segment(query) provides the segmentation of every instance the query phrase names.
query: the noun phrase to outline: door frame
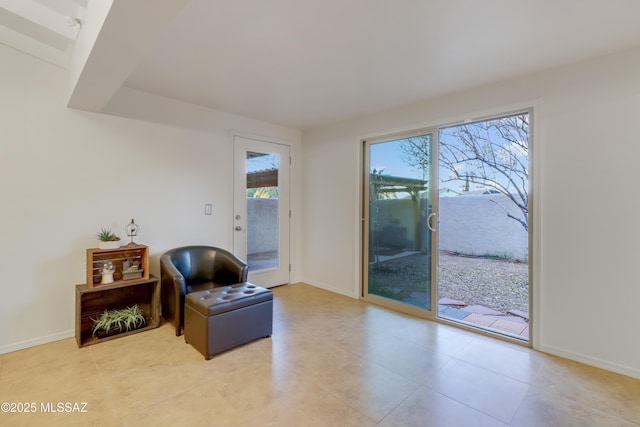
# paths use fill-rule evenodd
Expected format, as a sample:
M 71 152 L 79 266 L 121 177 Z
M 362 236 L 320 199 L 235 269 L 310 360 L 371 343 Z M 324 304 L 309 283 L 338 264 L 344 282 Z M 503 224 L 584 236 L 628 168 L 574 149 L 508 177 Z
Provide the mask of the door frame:
M 373 137 L 360 139 L 360 196 L 361 200 L 360 209 L 360 225 L 359 229 L 360 241 L 360 284 L 359 295 L 362 300 L 421 318 L 437 319 L 437 302 L 436 298 L 437 268 L 438 229 L 437 225 L 438 211 L 438 173 L 437 168 L 430 167 L 429 182 L 434 184 L 430 189 L 431 213 L 435 213 L 435 228 L 429 234 L 431 242 L 431 286 L 430 290 L 431 302 L 431 309 L 429 310 L 368 293 L 368 260 L 369 240 L 369 220 L 368 216 L 369 196 L 368 180 L 369 154 L 368 148 L 370 144 L 389 142 L 407 138 L 429 134 L 431 135 L 431 157 L 437 159 L 438 151 L 438 128 L 431 126 L 402 132 L 398 132 L 380 135 Z
M 236 221 L 235 218 L 235 204 L 236 196 L 235 192 L 236 176 L 235 164 L 236 158 L 236 137 L 254 141 L 258 143 L 269 144 L 281 147 L 286 147 L 288 154 L 288 159 L 282 159 L 282 163 L 287 162 L 287 172 L 288 190 L 286 194 L 286 199 L 289 205 L 284 208 L 287 212 L 286 219 L 286 237 L 280 241 L 280 245 L 286 244 L 286 251 L 283 252 L 279 246 L 279 253 L 280 261 L 287 274 L 287 278 L 286 283 L 273 283 L 261 284 L 261 286 L 270 287 L 277 286 L 283 284 L 290 283 L 291 279 L 292 233 L 292 220 L 291 216 L 292 206 L 292 184 L 291 180 L 292 172 L 292 145 L 282 140 L 246 132 L 231 130 L 229 133 L 230 144 L 231 172 L 232 179 L 230 180 L 229 187 L 231 198 L 230 206 L 229 225 L 231 232 L 229 240 L 229 246 L 234 253 L 235 232 Z M 251 276 L 251 269 L 249 269 L 249 275 Z M 257 274 L 261 275 L 260 270 Z

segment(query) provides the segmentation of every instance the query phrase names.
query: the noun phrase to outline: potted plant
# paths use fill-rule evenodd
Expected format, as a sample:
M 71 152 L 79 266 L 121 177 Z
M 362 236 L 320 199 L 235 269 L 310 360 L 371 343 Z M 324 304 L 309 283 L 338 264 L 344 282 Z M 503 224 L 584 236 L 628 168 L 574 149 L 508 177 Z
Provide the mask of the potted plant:
M 99 249 L 115 249 L 120 247 L 121 243 L 120 238 L 113 233 L 109 230 L 103 228 L 97 235 L 99 242 Z
M 146 324 L 146 320 L 144 314 L 137 304 L 133 306 L 124 309 L 114 310 L 106 310 L 95 319 L 92 319 L 93 323 L 92 335 L 102 337 L 138 329 Z

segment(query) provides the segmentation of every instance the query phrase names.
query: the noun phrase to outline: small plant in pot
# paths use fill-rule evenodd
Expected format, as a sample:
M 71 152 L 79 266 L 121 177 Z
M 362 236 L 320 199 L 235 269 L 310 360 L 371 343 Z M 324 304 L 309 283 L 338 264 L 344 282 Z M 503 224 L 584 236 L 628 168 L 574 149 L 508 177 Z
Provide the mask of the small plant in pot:
M 99 242 L 99 249 L 115 249 L 120 247 L 121 243 L 120 238 L 111 231 L 103 228 L 97 235 Z
M 114 310 L 106 310 L 95 319 L 92 319 L 93 323 L 92 335 L 102 337 L 138 329 L 146 324 L 146 320 L 144 314 L 137 304 L 133 306 L 124 309 Z

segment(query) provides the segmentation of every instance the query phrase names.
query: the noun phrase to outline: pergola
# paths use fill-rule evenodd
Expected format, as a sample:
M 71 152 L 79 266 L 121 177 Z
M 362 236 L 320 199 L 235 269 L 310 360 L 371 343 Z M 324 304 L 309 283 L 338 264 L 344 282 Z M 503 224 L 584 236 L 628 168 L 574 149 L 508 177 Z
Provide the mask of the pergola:
M 246 174 L 247 178 L 247 189 L 253 188 L 268 187 L 278 187 L 278 169 L 267 169 L 258 171 L 250 172 Z
M 399 193 L 405 193 L 409 194 L 413 202 L 414 232 L 414 250 L 421 250 L 422 246 L 421 219 L 421 203 L 420 192 L 428 190 L 428 181 L 419 179 L 393 176 L 374 173 L 369 176 L 370 188 L 370 203 L 380 200 L 380 194 Z

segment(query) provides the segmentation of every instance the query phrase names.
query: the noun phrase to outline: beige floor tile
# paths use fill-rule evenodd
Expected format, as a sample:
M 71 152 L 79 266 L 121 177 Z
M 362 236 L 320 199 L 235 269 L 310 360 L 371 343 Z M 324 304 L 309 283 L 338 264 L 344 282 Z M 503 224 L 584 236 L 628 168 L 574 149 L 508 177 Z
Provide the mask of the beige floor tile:
M 124 420 L 123 425 L 135 427 L 142 426 L 189 426 L 193 427 L 224 426 L 240 426 L 240 414 L 224 398 L 214 391 L 207 390 L 207 393 L 202 393 L 197 387 L 156 403 L 152 405 L 140 408 L 130 413 Z
M 2 356 L 2 360 L 6 361 L 14 359 L 19 359 L 25 363 L 36 363 L 41 360 L 44 351 L 45 352 L 49 353 L 49 357 L 58 355 L 75 353 L 78 348 L 74 338 L 68 338 L 42 345 L 40 345 L 17 351 L 5 354 Z
M 88 414 L 60 413 L 46 413 L 41 412 L 30 414 L 0 414 L 0 422 L 3 426 L 20 427 L 22 426 L 27 427 L 73 427 L 102 426 L 109 427 L 122 425 L 120 419 L 112 415 L 102 415 L 97 418 L 92 417 Z
M 179 365 L 196 361 L 199 353 L 184 342 L 184 336 L 176 337 L 172 325 L 166 324 L 159 328 L 114 340 L 90 346 L 91 351 L 101 374 L 105 376 L 120 375 L 130 370 L 134 370 L 143 366 L 172 365 Z
M 343 401 L 360 412 L 377 422 L 381 420 L 418 388 L 418 384 L 366 360 L 361 360 L 338 369 L 327 370 L 323 376 L 318 379 L 318 385 L 335 397 Z
M 637 424 L 583 405 L 572 400 L 549 394 L 540 390 L 531 390 L 525 398 L 512 421 L 512 427 L 528 427 L 551 426 L 574 427 L 628 427 L 639 426 Z
M 381 331 L 382 330 L 400 337 L 412 336 L 416 334 L 423 334 L 429 332 L 429 327 L 424 320 L 411 317 L 407 315 L 396 313 L 377 306 L 371 305 L 365 310 L 359 318 L 361 324 L 373 330 Z
M 277 427 L 315 427 L 337 426 L 346 427 L 372 427 L 376 425 L 374 421 L 350 406 L 343 401 L 335 397 L 318 387 L 311 385 L 306 385 L 305 387 L 296 389 L 296 393 L 285 397 L 278 405 L 270 405 L 261 410 L 253 412 L 247 412 L 241 417 L 239 425 L 250 427 L 272 426 Z
M 459 360 L 453 359 L 444 366 L 436 375 L 432 376 L 428 387 L 457 401 L 507 423 L 511 420 L 521 402 L 528 391 L 529 386 L 524 383 Z
M 312 337 L 307 337 L 304 341 L 300 340 L 296 342 L 296 345 L 284 350 L 273 353 L 273 358 L 282 363 L 302 377 L 310 381 L 317 381 L 328 374 L 328 371 L 337 371 L 359 360 L 359 356 L 328 343 L 312 339 Z
M 179 366 L 150 366 L 131 370 L 119 375 L 115 375 L 103 378 L 110 396 L 117 408 L 118 415 L 122 418 L 126 418 L 132 413 L 189 390 L 197 383 L 201 374 L 194 370 L 186 370 Z
M 372 349 L 384 342 L 397 342 L 399 339 L 385 331 L 376 330 L 367 326 L 356 323 L 351 323 L 339 328 L 333 327 L 329 331 L 322 334 L 322 340 L 351 353 L 361 356 L 372 351 Z
M 362 353 L 361 357 L 384 368 L 401 375 L 408 379 L 421 384 L 425 384 L 429 382 L 429 378 L 433 375 L 449 361 L 451 357 L 444 354 L 428 350 L 426 346 L 422 346 L 406 340 L 393 339 L 387 340 L 379 338 L 367 348 L 367 351 Z
M 433 426 L 438 427 L 459 426 L 492 427 L 508 426 L 507 424 L 434 391 L 421 387 L 388 415 L 384 419 L 379 425 L 391 427 L 401 426 L 408 427 L 426 427 Z
M 539 371 L 544 362 L 544 357 L 532 351 L 528 348 L 492 339 L 476 339 L 457 354 L 456 358 L 472 364 L 526 383 L 531 383 Z
M 58 390 L 45 392 L 32 391 L 32 398 L 19 401 L 32 403 L 36 413 L 0 414 L 0 425 L 59 426 L 115 425 L 120 425 L 115 406 L 104 385 L 101 381 L 88 380 L 80 383 L 73 383 L 67 382 L 58 384 Z
M 547 393 L 568 399 L 590 408 L 625 419 L 640 425 L 640 380 L 635 379 L 582 364 L 558 358 L 550 358 L 541 369 L 532 386 L 539 391 L 543 390 Z
M 478 337 L 469 332 L 454 328 L 450 326 L 433 323 L 434 327 L 427 330 L 422 334 L 418 334 L 411 336 L 407 336 L 407 340 L 416 344 L 427 346 L 431 351 L 444 354 L 450 356 L 454 356 Z
M 43 346 L 39 346 L 7 354 L 3 361 L 3 374 L 0 383 L 0 399 L 7 399 L 14 400 L 25 399 L 29 401 L 36 399 L 47 399 L 51 396 L 60 392 L 60 386 L 73 387 L 77 384 L 100 381 L 100 376 L 96 365 L 89 349 L 78 349 L 73 339 L 67 339 Z
M 199 389 L 206 390 L 214 387 L 229 404 L 241 413 L 258 411 L 273 406 L 283 404 L 290 396 L 295 395 L 308 384 L 292 370 L 276 360 L 270 359 L 264 359 L 261 363 L 257 363 L 228 375 L 223 380 L 218 386 L 204 385 Z M 251 383 L 251 387 L 246 386 Z
M 253 342 L 214 356 L 211 360 L 205 360 L 198 352 L 199 358 L 197 362 L 189 366 L 189 369 L 194 370 L 193 375 L 200 374 L 209 376 L 213 375 L 217 378 L 224 378 L 229 375 L 232 375 L 239 371 L 245 371 L 253 368 L 256 366 L 270 366 L 272 363 L 272 358 L 265 355 L 257 344 L 270 341 L 268 339 L 261 339 L 261 340 Z

